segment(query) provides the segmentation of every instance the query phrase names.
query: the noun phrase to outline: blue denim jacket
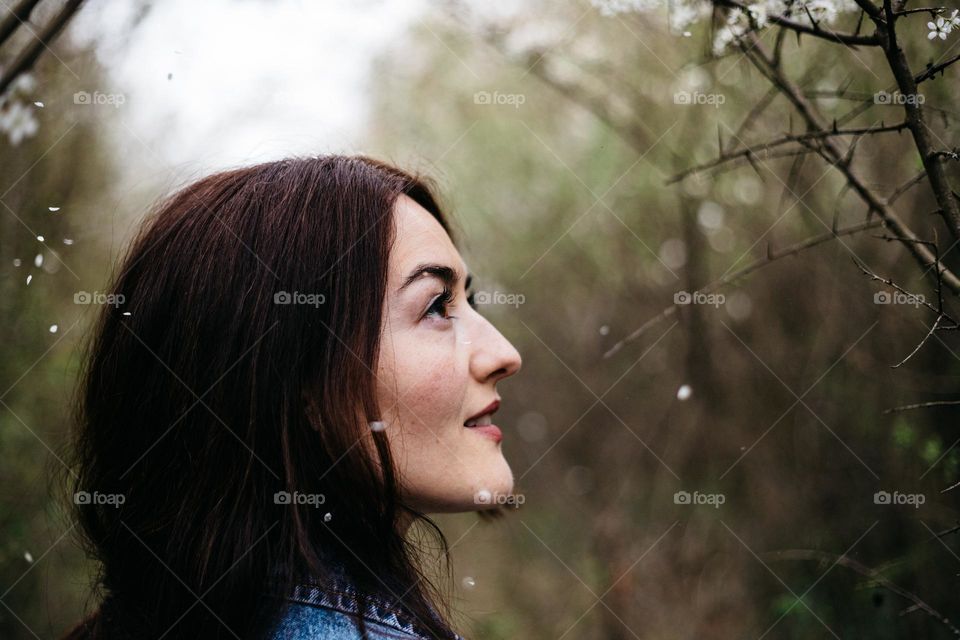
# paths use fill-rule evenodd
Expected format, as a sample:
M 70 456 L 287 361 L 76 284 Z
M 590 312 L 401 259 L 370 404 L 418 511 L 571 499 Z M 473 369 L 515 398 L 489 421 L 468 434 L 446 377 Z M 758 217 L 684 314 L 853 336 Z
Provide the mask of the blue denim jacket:
M 301 584 L 285 599 L 290 606 L 270 634 L 271 640 L 360 640 L 360 636 L 355 619 L 359 613 L 366 621 L 368 637 L 378 640 L 393 639 L 407 640 L 414 639 L 426 639 L 432 637 L 412 615 L 397 604 L 376 596 L 367 596 L 367 601 L 361 614 L 358 592 L 345 578 L 336 578 L 330 588 L 312 584 Z M 455 635 L 452 640 L 464 640 L 461 636 Z

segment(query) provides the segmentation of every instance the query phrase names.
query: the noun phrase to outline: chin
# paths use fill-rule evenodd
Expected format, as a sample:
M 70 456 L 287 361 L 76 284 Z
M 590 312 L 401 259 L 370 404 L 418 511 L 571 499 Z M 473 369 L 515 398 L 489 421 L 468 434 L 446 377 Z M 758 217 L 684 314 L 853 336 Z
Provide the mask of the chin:
M 499 454 L 499 460 L 493 462 L 478 475 L 483 479 L 480 486 L 476 487 L 470 497 L 472 510 L 480 510 L 492 508 L 503 505 L 501 501 L 512 494 L 514 483 L 513 473 L 505 459 Z

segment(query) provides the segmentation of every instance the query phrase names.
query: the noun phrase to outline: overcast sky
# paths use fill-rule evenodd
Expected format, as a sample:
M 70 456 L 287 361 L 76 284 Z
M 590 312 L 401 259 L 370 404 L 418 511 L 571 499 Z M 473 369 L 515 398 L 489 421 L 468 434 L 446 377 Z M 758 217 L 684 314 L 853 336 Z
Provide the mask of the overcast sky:
M 131 34 L 131 1 L 109 0 L 86 5 L 72 31 L 76 38 L 95 38 L 98 57 L 110 74 L 110 87 L 90 87 L 88 91 L 123 92 L 127 101 L 116 113 L 120 126 L 111 129 L 129 139 L 120 142 L 130 154 L 143 142 L 156 152 L 152 159 L 164 165 L 199 170 L 249 163 L 301 152 L 353 151 L 360 140 L 360 129 L 367 111 L 366 90 L 372 58 L 395 42 L 423 14 L 423 0 L 162 0 Z

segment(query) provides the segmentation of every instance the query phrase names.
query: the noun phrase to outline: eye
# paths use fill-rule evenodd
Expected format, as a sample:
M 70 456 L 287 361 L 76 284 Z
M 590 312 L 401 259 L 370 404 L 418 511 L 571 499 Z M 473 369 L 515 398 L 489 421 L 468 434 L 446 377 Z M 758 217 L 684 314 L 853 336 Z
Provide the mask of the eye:
M 450 290 L 445 288 L 442 293 L 435 298 L 423 317 L 436 316 L 446 319 L 452 317 L 447 315 L 448 311 L 448 306 L 453 302 L 453 294 Z

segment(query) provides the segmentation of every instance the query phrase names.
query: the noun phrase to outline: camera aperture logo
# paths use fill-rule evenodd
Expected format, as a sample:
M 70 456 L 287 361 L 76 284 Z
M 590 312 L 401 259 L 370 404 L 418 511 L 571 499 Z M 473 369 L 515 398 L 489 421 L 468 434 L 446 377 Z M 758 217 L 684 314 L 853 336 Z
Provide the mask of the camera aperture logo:
M 875 493 L 873 498 L 874 504 L 881 505 L 907 505 L 912 506 L 917 509 L 926 502 L 925 494 L 919 493 L 914 494 L 902 493 L 898 491 L 889 492 L 881 490 Z
M 279 491 L 274 494 L 274 504 L 283 505 L 309 505 L 316 508 L 325 503 L 325 494 L 320 494 L 302 493 L 298 491 L 291 492 L 283 491 Z
M 725 494 L 719 493 L 702 493 L 698 491 L 690 492 L 681 490 L 675 493 L 673 499 L 675 504 L 682 505 L 710 505 L 717 509 L 726 502 Z
M 291 292 L 283 291 L 279 291 L 274 293 L 274 303 L 280 305 L 308 305 L 318 307 L 325 303 L 325 295 L 321 293 L 310 293 L 295 291 Z

